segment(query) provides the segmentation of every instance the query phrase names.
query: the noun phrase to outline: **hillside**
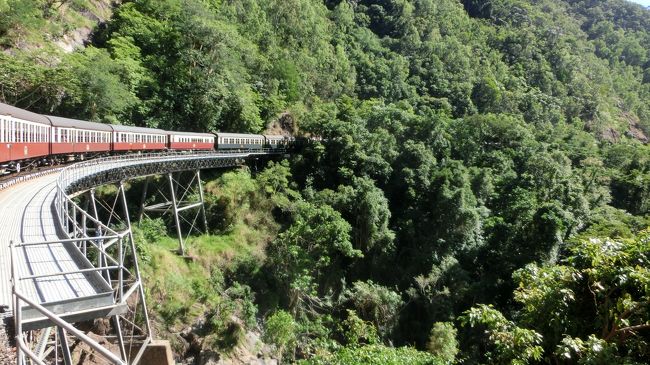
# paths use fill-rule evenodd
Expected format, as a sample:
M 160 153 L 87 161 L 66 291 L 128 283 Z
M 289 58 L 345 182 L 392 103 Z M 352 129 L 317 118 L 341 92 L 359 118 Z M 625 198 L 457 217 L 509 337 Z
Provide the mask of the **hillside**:
M 188 264 L 162 250 L 169 238 L 146 233 L 141 243 L 151 276 L 167 264 L 185 275 L 170 275 L 169 281 L 149 283 L 158 304 L 152 308 L 160 335 L 177 339 L 177 354 L 198 363 L 202 354 L 227 353 L 253 334 L 267 344 L 263 356 L 308 363 L 411 363 L 642 363 L 650 357 L 650 274 L 646 266 L 650 217 L 650 10 L 623 0 L 362 0 L 356 1 L 318 0 L 137 0 L 120 3 L 20 0 L 1 3 L 0 39 L 5 50 L 0 56 L 0 100 L 32 111 L 98 121 L 185 130 L 259 132 L 278 123 L 300 135 L 320 137 L 279 165 L 210 177 L 211 234 L 197 238 L 191 252 L 201 259 Z M 92 25 L 86 46 L 73 50 L 56 45 Z M 186 327 L 200 323 L 199 339 L 191 343 Z

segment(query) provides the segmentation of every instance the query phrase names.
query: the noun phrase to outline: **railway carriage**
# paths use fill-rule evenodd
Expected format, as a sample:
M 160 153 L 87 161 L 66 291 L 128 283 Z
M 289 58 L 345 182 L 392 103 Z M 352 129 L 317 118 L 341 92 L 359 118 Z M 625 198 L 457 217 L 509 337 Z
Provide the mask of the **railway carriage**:
M 21 109 L 0 102 L 0 170 L 5 171 L 20 171 L 28 162 L 32 164 L 35 160 L 37 164 L 43 163 L 50 152 L 50 130 L 51 124 L 49 120 L 44 116 Z
M 132 151 L 148 151 L 165 150 L 168 144 L 167 137 L 169 132 L 159 129 L 138 127 L 119 125 L 111 125 L 113 132 L 113 146 L 112 150 L 117 152 Z
M 284 149 L 287 141 L 285 137 L 281 135 L 264 135 L 265 141 L 265 143 L 264 148 L 277 149 Z
M 215 135 L 207 133 L 198 133 L 188 132 L 170 131 L 168 134 L 168 148 L 171 150 L 210 150 L 214 149 L 215 143 Z
M 231 133 L 223 133 L 216 133 L 217 139 L 216 150 L 262 150 L 264 143 L 264 136 L 260 135 Z
M 5 104 L 0 103 L 0 174 L 14 171 L 18 172 L 28 166 L 44 165 L 96 154 L 172 150 L 260 151 L 264 148 L 276 150 L 288 148 L 294 143 L 294 138 L 275 135 L 265 135 L 233 133 L 202 133 L 167 131 L 159 129 L 97 123 L 53 116 L 44 116 Z
M 113 129 L 111 125 L 53 116 L 46 116 L 52 123 L 51 138 L 51 155 L 58 155 L 79 156 L 83 158 L 85 154 L 109 153 L 111 149 L 112 135 Z

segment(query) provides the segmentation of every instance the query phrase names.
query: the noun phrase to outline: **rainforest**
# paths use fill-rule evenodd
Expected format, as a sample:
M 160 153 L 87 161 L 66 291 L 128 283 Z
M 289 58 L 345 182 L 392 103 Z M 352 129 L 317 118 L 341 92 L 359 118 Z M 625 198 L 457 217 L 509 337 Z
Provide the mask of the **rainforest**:
M 144 218 L 135 235 L 157 337 L 169 340 L 179 364 L 256 363 L 261 356 L 282 363 L 319 364 L 644 364 L 650 357 L 650 9 L 621 0 L 0 0 L 0 101 L 39 113 L 101 122 L 187 131 L 285 134 L 308 140 L 283 159 L 266 164 L 204 173 L 208 230 L 188 239 L 188 259 L 173 253 L 176 232 L 163 217 Z M 141 186 L 134 182 L 129 193 L 138 196 Z

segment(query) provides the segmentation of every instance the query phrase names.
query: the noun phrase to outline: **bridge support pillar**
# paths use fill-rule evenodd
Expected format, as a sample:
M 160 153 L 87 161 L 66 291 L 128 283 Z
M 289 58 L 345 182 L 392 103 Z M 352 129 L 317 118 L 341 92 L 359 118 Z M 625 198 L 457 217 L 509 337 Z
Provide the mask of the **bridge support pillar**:
M 205 199 L 200 174 L 200 170 L 195 170 L 191 178 L 185 179 L 186 183 L 181 180 L 181 173 L 174 174 L 169 173 L 164 176 L 167 181 L 168 189 L 167 194 L 159 189 L 157 190 L 156 195 L 162 196 L 163 201 L 158 203 L 153 203 L 147 206 L 147 198 L 151 185 L 152 177 L 148 177 L 144 184 L 140 207 L 139 222 L 149 213 L 172 214 L 179 242 L 178 253 L 184 256 L 186 253 L 185 240 L 194 229 L 199 230 L 196 226 L 200 215 L 202 225 L 206 233 L 208 228 L 205 207 Z M 194 215 L 189 217 L 182 213 L 190 210 L 194 210 Z M 183 223 L 189 226 L 185 236 L 183 232 Z
M 178 203 L 176 197 L 176 190 L 174 185 L 174 181 L 172 173 L 167 174 L 169 184 L 171 197 L 171 201 L 173 209 L 173 213 L 175 221 L 179 243 L 179 253 L 181 256 L 185 256 L 185 252 L 182 231 L 180 224 L 179 216 Z

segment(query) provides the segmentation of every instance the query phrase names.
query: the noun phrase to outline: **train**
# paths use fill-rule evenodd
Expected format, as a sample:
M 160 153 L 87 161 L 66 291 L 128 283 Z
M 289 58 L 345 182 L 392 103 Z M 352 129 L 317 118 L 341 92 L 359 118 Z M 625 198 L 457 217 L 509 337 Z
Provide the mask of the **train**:
M 57 164 L 111 154 L 165 151 L 260 151 L 265 149 L 277 151 L 285 150 L 291 147 L 296 140 L 292 137 L 277 135 L 269 135 L 234 133 L 209 133 L 170 131 L 160 129 L 99 123 L 81 120 L 38 114 L 0 102 L 0 174 L 19 172 L 27 168 Z

